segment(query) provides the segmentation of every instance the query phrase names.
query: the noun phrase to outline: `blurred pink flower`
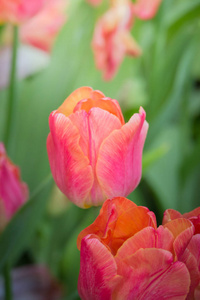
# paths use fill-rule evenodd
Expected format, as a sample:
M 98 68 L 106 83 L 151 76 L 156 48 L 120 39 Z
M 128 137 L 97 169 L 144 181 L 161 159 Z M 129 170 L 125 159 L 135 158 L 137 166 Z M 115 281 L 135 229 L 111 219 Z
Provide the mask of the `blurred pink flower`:
M 124 3 L 117 3 L 110 8 L 99 20 L 96 25 L 93 38 L 92 45 L 94 53 L 96 65 L 98 69 L 102 70 L 105 80 L 110 80 L 114 76 L 118 69 L 125 55 L 137 56 L 141 54 L 141 51 L 135 40 L 133 38 L 130 33 L 133 21 L 133 17 L 132 6 L 128 1 L 124 1 Z
M 19 168 L 13 164 L 7 156 L 5 150 L 3 143 L 0 143 L 0 230 L 4 229 L 3 228 L 16 212 L 25 202 L 28 198 L 28 188 L 25 183 L 21 181 L 20 172 Z
M 142 152 L 148 128 L 148 124 L 145 120 L 146 114 L 141 107 L 138 114 L 134 114 L 131 118 L 128 123 L 124 124 L 124 119 L 119 105 L 117 101 L 107 97 L 99 91 L 95 91 L 88 87 L 81 87 L 72 93 L 59 108 L 51 113 L 49 119 L 50 132 L 47 141 L 47 148 L 50 165 L 53 176 L 56 183 L 62 192 L 67 196 L 70 201 L 83 208 L 101 205 L 108 197 L 112 197 L 118 195 L 125 196 L 132 192 L 136 187 L 140 181 L 142 168 Z
M 159 7 L 162 1 L 163 0 L 136 0 L 134 4 L 133 5 L 133 12 L 135 16 L 141 19 L 145 20 L 153 18 L 156 14 Z
M 66 9 L 68 1 L 66 0 L 49 0 L 47 5 L 36 15 L 25 23 L 20 27 L 20 38 L 23 43 L 29 44 L 33 46 L 49 52 L 51 49 L 57 35 L 60 30 L 66 21 Z
M 40 11 L 48 1 L 49 0 L 0 0 L 0 23 L 5 23 L 20 24 L 26 21 L 30 18 L 32 17 Z
M 118 197 L 105 201 L 98 217 L 93 223 L 79 234 L 77 244 L 80 251 L 80 271 L 78 285 L 79 294 L 82 300 L 99 300 L 103 299 L 110 300 L 150 299 L 154 300 L 167 299 L 194 299 L 187 297 L 190 287 L 196 279 L 192 274 L 197 271 L 194 262 L 190 265 L 183 260 L 182 258 L 192 240 L 194 232 L 194 226 L 190 221 L 183 218 L 179 219 L 157 228 L 155 215 L 145 207 L 138 206 L 126 198 Z M 199 252 L 197 247 L 190 246 L 194 252 Z

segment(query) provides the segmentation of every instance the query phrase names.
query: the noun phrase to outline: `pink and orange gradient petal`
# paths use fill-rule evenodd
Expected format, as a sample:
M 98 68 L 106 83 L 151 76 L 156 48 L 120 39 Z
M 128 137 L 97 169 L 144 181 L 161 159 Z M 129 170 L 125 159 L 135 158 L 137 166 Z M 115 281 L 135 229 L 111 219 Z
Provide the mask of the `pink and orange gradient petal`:
M 109 199 L 116 196 L 127 196 L 132 190 L 136 188 L 140 180 L 142 171 L 141 167 L 142 153 L 145 140 L 148 128 L 148 124 L 145 120 L 145 112 L 140 108 L 140 113 L 133 116 L 121 129 L 113 131 L 107 139 L 105 139 L 100 148 L 96 167 L 97 177 L 100 184 L 104 189 Z
M 190 280 L 189 272 L 184 264 L 180 262 L 173 263 L 173 257 L 170 252 L 162 249 L 150 248 L 152 249 L 141 249 L 131 256 L 130 256 L 122 262 L 117 260 L 119 276 L 120 275 L 124 278 L 117 287 L 114 296 L 114 300 L 119 300 L 124 299 L 128 300 L 135 299 L 152 299 L 156 300 L 165 299 L 169 299 L 184 300 L 186 297 L 189 290 Z
M 112 300 L 112 290 L 110 287 L 109 282 L 116 277 L 117 273 L 117 266 L 115 261 L 112 255 L 102 243 L 98 239 L 88 235 L 82 240 L 81 245 L 81 265 L 78 283 L 78 291 L 80 296 L 82 300 L 98 300 L 102 299 L 107 300 Z M 85 276 L 86 273 L 89 276 Z
M 80 135 L 77 129 L 73 124 L 70 119 L 61 114 L 55 111 L 50 115 L 49 122 L 51 133 L 48 137 L 47 142 L 47 147 L 51 170 L 54 175 L 54 178 L 58 186 L 65 195 L 80 207 L 89 207 L 85 204 L 85 200 L 89 193 L 93 183 L 94 177 L 93 179 L 92 169 L 89 163 L 89 160 L 87 156 L 85 156 L 79 144 Z

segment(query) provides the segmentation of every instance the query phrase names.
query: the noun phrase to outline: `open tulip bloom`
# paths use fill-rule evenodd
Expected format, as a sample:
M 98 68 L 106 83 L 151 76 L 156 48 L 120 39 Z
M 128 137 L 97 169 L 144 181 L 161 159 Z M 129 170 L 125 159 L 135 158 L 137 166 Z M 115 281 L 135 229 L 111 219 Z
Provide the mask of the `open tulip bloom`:
M 126 198 L 119 197 L 105 201 L 98 217 L 93 223 L 79 234 L 77 242 L 81 257 L 80 264 L 80 271 L 78 285 L 79 294 L 82 300 L 99 300 L 103 299 L 126 300 L 146 300 L 175 299 L 179 300 L 184 299 L 200 299 L 200 234 L 195 234 L 195 227 L 189 218 L 180 217 L 171 221 L 165 219 L 166 223 L 164 225 L 157 227 L 154 213 L 148 210 L 146 207 L 138 206 Z
M 99 91 L 95 91 L 88 87 L 82 87 L 73 92 L 64 102 L 59 108 L 51 113 L 49 119 L 50 131 L 47 141 L 47 148 L 50 165 L 53 176 L 56 183 L 60 189 L 70 200 L 80 207 L 84 208 L 101 205 L 107 198 L 118 196 L 126 196 L 134 190 L 140 181 L 142 165 L 142 152 L 148 128 L 148 124 L 145 120 L 145 112 L 141 107 L 138 114 L 134 114 L 126 125 L 120 107 L 117 101 L 107 97 Z

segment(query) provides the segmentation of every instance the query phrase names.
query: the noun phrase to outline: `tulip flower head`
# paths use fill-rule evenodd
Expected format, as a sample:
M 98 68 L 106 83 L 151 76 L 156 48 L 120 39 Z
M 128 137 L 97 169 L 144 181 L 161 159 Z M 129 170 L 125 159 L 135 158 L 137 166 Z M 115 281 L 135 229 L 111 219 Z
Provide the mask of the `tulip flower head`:
M 21 181 L 20 172 L 19 168 L 13 164 L 7 156 L 5 150 L 4 145 L 0 142 L 0 232 L 6 224 L 12 217 L 21 206 L 25 203 L 28 198 L 28 188 L 25 183 Z
M 148 124 L 145 120 L 145 112 L 141 107 L 139 113 L 132 116 L 126 125 L 119 105 L 117 101 L 106 97 L 102 92 L 93 90 L 89 87 L 81 87 L 72 93 L 59 108 L 51 113 L 49 119 L 50 132 L 47 139 L 47 150 L 51 169 L 55 182 L 68 199 L 80 207 L 84 208 L 101 205 L 108 197 L 121 196 L 126 196 L 134 190 L 140 181 L 142 166 L 142 152 L 148 128 Z
M 194 240 L 194 225 L 190 221 L 183 218 L 175 220 L 157 228 L 155 216 L 153 212 L 149 211 L 146 207 L 138 206 L 126 198 L 121 197 L 117 197 L 105 201 L 98 217 L 92 224 L 81 232 L 78 237 L 77 244 L 80 251 L 80 269 L 78 285 L 79 294 L 82 300 L 99 300 L 103 299 L 110 300 L 149 299 L 149 300 L 172 299 L 200 299 L 198 298 L 189 298 L 191 289 L 198 284 L 198 275 L 196 253 L 200 256 L 197 245 Z
M 26 21 L 30 18 L 34 16 L 36 14 L 43 8 L 47 1 L 48 0 L 0 0 L 0 23 L 10 23 L 18 25 Z
M 133 21 L 133 16 L 131 4 L 127 1 L 124 1 L 124 3 L 117 4 L 110 8 L 99 20 L 96 25 L 93 38 L 92 45 L 94 53 L 97 68 L 103 71 L 105 81 L 106 80 L 109 80 L 114 76 L 118 69 L 125 55 L 136 56 L 140 55 L 141 51 L 135 40 L 133 38 L 130 33 Z
M 36 15 L 21 26 L 20 31 L 20 38 L 22 42 L 33 46 L 48 52 L 50 51 L 57 35 L 60 30 L 66 21 L 66 15 L 65 11 L 67 6 L 67 0 L 49 0 L 48 4 Z
M 147 20 L 152 18 L 155 16 L 162 1 L 163 0 L 137 0 L 134 2 L 132 6 L 134 15 L 140 19 L 145 20 Z

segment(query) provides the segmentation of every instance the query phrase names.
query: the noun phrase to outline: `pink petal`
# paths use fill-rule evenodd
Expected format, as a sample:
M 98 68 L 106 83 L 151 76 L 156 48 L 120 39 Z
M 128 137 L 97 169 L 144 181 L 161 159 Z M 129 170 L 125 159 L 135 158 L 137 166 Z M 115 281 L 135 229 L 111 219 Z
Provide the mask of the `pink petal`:
M 164 225 L 164 227 L 169 229 L 172 233 L 175 239 L 174 242 L 174 251 L 177 258 L 178 258 L 182 255 L 191 239 L 194 233 L 194 227 L 192 223 L 188 220 L 181 218 L 180 219 L 176 219 Z
M 153 249 L 140 249 L 133 255 L 125 260 L 125 264 L 119 260 L 117 260 L 119 275 L 123 276 L 124 280 L 120 282 L 116 289 L 116 295 L 115 300 L 119 300 L 124 299 L 128 300 L 137 299 L 137 300 L 150 299 L 156 300 L 165 299 L 181 300 L 185 299 L 189 289 L 190 281 L 190 277 L 186 266 L 180 262 L 173 263 L 173 257 L 171 253 L 165 250 L 151 248 Z
M 116 277 L 117 273 L 117 268 L 116 263 L 113 257 L 106 247 L 96 238 L 92 236 L 88 235 L 82 240 L 81 245 L 80 271 L 78 283 L 78 291 L 80 296 L 82 300 L 112 300 L 112 290 L 109 284 L 110 280 Z
M 155 16 L 160 5 L 162 0 L 137 0 L 135 4 L 133 4 L 133 13 L 139 18 L 144 20 L 153 18 Z
M 163 219 L 162 223 L 163 225 L 171 221 L 172 220 L 179 218 L 183 218 L 182 217 L 181 213 L 180 213 L 177 211 L 173 209 L 167 209 L 164 213 Z
M 47 148 L 50 165 L 53 176 L 56 183 L 62 192 L 73 202 L 77 205 L 81 207 L 87 207 L 86 200 L 88 196 L 93 184 L 93 180 L 92 167 L 90 166 L 88 157 L 84 154 L 79 144 L 80 135 L 76 127 L 72 124 L 71 120 L 62 114 L 58 113 L 55 111 L 51 113 L 49 119 L 50 133 L 47 139 Z
M 79 131 L 80 137 L 79 144 L 83 152 L 89 159 L 89 163 L 92 168 L 94 180 L 90 195 L 91 199 L 88 199 L 88 206 L 92 200 L 92 205 L 100 205 L 106 200 L 107 196 L 98 181 L 96 174 L 96 166 L 97 158 L 99 153 L 99 149 L 103 141 L 111 134 L 113 130 L 121 128 L 121 123 L 119 119 L 114 115 L 103 109 L 96 107 L 90 109 L 88 114 L 83 110 L 82 110 L 70 115 L 69 118 Z
M 174 239 L 172 234 L 171 233 L 168 229 L 163 228 L 163 226 L 161 226 L 156 230 L 152 227 L 147 227 L 143 229 L 138 232 L 133 236 L 127 240 L 126 240 L 118 251 L 116 257 L 122 260 L 123 260 L 132 255 L 141 248 L 145 249 L 146 248 L 158 248 L 167 250 L 171 252 L 172 252 L 173 248 L 173 243 Z
M 104 140 L 99 150 L 99 155 L 96 167 L 97 177 L 100 184 L 109 198 L 117 196 L 126 196 L 134 190 L 140 181 L 142 168 L 142 153 L 145 140 L 148 128 L 148 124 L 145 120 L 145 113 L 141 107 L 140 114 L 134 114 L 127 124 L 123 125 L 121 129 L 113 131 L 108 138 Z

